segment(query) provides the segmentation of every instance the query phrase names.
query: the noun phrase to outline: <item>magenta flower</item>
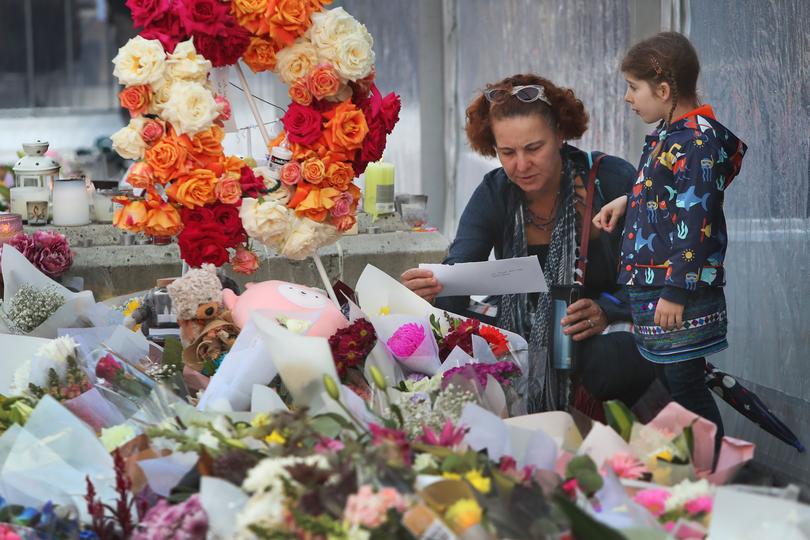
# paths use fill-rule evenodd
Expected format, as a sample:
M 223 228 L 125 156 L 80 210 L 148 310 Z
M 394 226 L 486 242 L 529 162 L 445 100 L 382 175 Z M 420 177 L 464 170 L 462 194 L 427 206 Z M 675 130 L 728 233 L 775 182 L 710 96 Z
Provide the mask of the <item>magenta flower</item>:
M 344 448 L 344 444 L 340 440 L 332 439 L 327 437 L 323 437 L 315 444 L 314 449 L 315 453 L 327 455 L 338 452 Z
M 690 515 L 707 514 L 711 512 L 713 507 L 713 500 L 711 496 L 700 496 L 685 503 L 684 508 Z
M 620 452 L 605 461 L 605 466 L 613 470 L 616 475 L 620 478 L 637 480 L 641 478 L 646 474 L 650 473 L 649 469 L 638 459 L 632 455 L 624 452 Z
M 502 456 L 499 462 L 499 471 L 504 474 L 513 478 L 522 483 L 529 483 L 535 472 L 535 466 L 524 466 L 522 469 L 518 469 L 516 460 L 510 456 Z
M 411 450 L 406 433 L 398 430 L 384 427 L 377 424 L 372 423 L 368 425 L 372 436 L 372 444 L 375 446 L 391 446 L 396 450 L 404 463 L 411 464 Z
M 666 506 L 666 502 L 671 495 L 669 491 L 660 488 L 656 489 L 652 489 L 642 490 L 637 493 L 633 500 L 641 505 L 657 517 L 664 513 Z
M 426 338 L 426 332 L 422 325 L 415 323 L 407 323 L 396 330 L 392 336 L 388 339 L 387 344 L 392 353 L 399 358 L 407 358 L 413 355 Z
M 73 261 L 73 255 L 69 247 L 66 237 L 58 233 L 47 231 L 38 231 L 29 236 L 21 233 L 15 236 L 9 243 L 22 254 L 41 271 L 50 277 L 55 278 L 61 275 L 69 269 Z
M 443 375 L 443 385 L 446 385 L 455 375 L 460 374 L 470 379 L 476 378 L 482 387 L 486 388 L 489 374 L 502 385 L 507 386 L 511 384 L 512 379 L 518 377 L 521 372 L 520 368 L 512 362 L 505 361 L 490 364 L 480 363 L 469 364 L 447 370 Z
M 423 426 L 423 434 L 416 439 L 419 442 L 430 445 L 450 448 L 454 448 L 462 444 L 465 436 L 469 429 L 466 427 L 455 427 L 449 418 L 444 425 L 440 433 L 436 434 L 428 425 Z

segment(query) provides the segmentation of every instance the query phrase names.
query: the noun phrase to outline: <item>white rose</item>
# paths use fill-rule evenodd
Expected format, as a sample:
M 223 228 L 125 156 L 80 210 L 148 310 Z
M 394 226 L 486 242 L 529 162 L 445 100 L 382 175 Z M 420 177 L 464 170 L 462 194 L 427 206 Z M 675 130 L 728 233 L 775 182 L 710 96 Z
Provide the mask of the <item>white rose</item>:
M 354 32 L 360 24 L 357 20 L 345 11 L 341 6 L 331 10 L 325 10 L 317 13 L 313 13 L 311 17 L 312 25 L 306 34 L 313 43 L 319 49 L 325 49 L 332 46 L 343 37 Z
M 282 49 L 276 54 L 276 71 L 281 79 L 286 84 L 292 84 L 298 79 L 307 75 L 312 68 L 317 64 L 318 58 L 317 51 L 314 45 L 308 40 L 304 38 L 300 38 L 292 45 Z
M 142 117 L 132 118 L 129 124 L 112 135 L 111 137 L 113 149 L 122 157 L 126 159 L 138 160 L 143 158 L 147 146 L 140 133 L 146 120 Z
M 148 113 L 162 116 L 163 105 L 168 101 L 171 95 L 170 92 L 174 79 L 166 72 L 164 77 L 152 85 L 153 94 L 150 103 Z
M 115 66 L 113 74 L 117 77 L 120 83 L 127 86 L 157 83 L 163 76 L 166 65 L 166 54 L 159 40 L 146 40 L 140 36 L 136 36 L 128 41 L 124 46 L 119 49 L 118 53 L 113 60 Z
M 175 79 L 179 79 L 200 82 L 205 82 L 212 67 L 211 62 L 197 52 L 191 39 L 178 44 L 172 54 L 168 57 L 167 64 L 167 69 L 168 75 Z
M 293 217 L 293 212 L 283 204 L 270 200 L 263 200 L 261 204 L 255 199 L 244 198 L 240 210 L 240 217 L 247 234 L 261 243 L 277 249 L 281 246 L 289 231 Z
M 332 61 L 332 65 L 340 77 L 347 80 L 357 81 L 370 74 L 374 66 L 375 56 L 373 49 L 373 39 L 365 27 L 361 25 L 358 31 L 342 38 L 337 43 L 335 49 L 335 57 Z
M 220 107 L 216 102 L 213 93 L 203 85 L 197 82 L 181 81 L 175 81 L 169 90 L 169 98 L 162 106 L 162 117 L 173 125 L 178 135 L 186 133 L 193 135 L 210 127 L 219 115 Z
M 340 237 L 340 232 L 333 226 L 316 222 L 310 219 L 295 217 L 290 231 L 280 251 L 282 256 L 295 260 L 302 260 L 313 255 L 317 249 L 334 242 Z

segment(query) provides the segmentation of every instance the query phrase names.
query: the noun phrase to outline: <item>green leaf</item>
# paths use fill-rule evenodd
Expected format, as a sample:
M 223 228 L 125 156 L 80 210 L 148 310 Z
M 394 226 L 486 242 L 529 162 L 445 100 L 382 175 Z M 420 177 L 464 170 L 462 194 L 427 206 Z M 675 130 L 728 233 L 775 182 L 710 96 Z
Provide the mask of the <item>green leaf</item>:
M 326 413 L 311 418 L 309 422 L 309 427 L 326 437 L 336 439 L 345 428 L 351 429 L 351 425 L 346 419 L 339 415 L 334 413 Z
M 563 495 L 557 493 L 554 497 L 554 501 L 567 517 L 570 521 L 574 538 L 608 540 L 626 540 L 622 534 L 615 530 L 599 522 L 590 516 Z
M 589 496 L 591 496 L 600 490 L 604 483 L 602 478 L 598 471 L 596 465 L 590 457 L 586 456 L 575 456 L 568 464 L 566 468 L 566 477 L 576 479 L 580 489 Z
M 632 412 L 621 401 L 615 400 L 604 402 L 604 409 L 608 423 L 625 441 L 629 441 L 631 435 L 633 424 L 637 421 Z
M 163 355 L 163 364 L 169 364 L 178 366 L 182 365 L 182 356 L 183 348 L 179 339 L 170 337 L 165 340 Z

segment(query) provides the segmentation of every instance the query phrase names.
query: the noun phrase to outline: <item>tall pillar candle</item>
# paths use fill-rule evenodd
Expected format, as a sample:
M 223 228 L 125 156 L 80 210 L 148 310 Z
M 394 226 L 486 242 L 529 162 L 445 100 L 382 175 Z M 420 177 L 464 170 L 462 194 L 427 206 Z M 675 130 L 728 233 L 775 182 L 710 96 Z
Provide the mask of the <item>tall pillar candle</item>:
M 374 216 L 391 213 L 395 212 L 394 193 L 395 169 L 393 163 L 377 162 L 368 165 L 364 175 L 365 179 L 364 198 L 363 208 L 365 212 Z

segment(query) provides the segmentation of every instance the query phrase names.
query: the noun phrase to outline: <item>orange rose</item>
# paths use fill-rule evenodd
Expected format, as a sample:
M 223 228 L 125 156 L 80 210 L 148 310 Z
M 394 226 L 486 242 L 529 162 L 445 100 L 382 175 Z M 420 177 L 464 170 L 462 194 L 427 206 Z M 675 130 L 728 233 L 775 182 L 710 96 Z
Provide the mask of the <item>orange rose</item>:
M 266 35 L 268 31 L 268 25 L 265 17 L 265 13 L 267 9 L 268 0 L 232 0 L 231 5 L 231 10 L 236 19 L 239 24 L 254 34 L 261 35 Z
M 364 139 L 368 132 L 368 128 L 365 117 L 362 112 L 352 102 L 348 100 L 341 103 L 335 108 L 324 115 L 328 120 L 324 127 L 324 137 L 330 150 L 339 151 L 355 150 L 360 148 Z
M 137 189 L 147 189 L 152 187 L 154 182 L 154 175 L 151 167 L 145 162 L 137 162 L 131 168 L 127 177 L 127 182 L 133 187 Z
M 326 64 L 319 66 L 312 71 L 307 78 L 308 88 L 313 97 L 319 100 L 336 94 L 340 87 L 340 79 L 331 65 Z
M 251 70 L 255 73 L 274 70 L 276 66 L 276 53 L 277 51 L 275 43 L 267 39 L 260 37 L 252 37 L 249 45 L 242 58 Z
M 219 179 L 215 187 L 215 194 L 217 199 L 224 204 L 234 205 L 241 200 L 242 192 L 240 182 L 240 176 L 234 177 L 231 173 L 227 173 Z
M 311 24 L 310 17 L 311 13 L 310 0 L 276 0 L 274 9 L 271 8 L 269 20 L 270 26 L 270 34 L 273 39 L 280 42 L 286 46 L 292 45 L 296 38 L 301 35 L 308 29 Z
M 302 175 L 305 180 L 313 184 L 320 184 L 324 177 L 325 169 L 324 163 L 318 158 L 312 157 L 302 163 Z
M 145 152 L 145 161 L 151 167 L 156 181 L 161 184 L 165 184 L 181 175 L 184 171 L 186 165 L 187 151 L 175 137 L 168 136 L 160 140 Z
M 213 172 L 207 169 L 194 169 L 179 179 L 175 181 L 167 188 L 166 193 L 172 200 L 188 208 L 192 209 L 216 202 L 215 188 L 217 180 Z
M 235 273 L 252 274 L 259 268 L 259 260 L 256 254 L 244 247 L 240 246 L 236 250 L 230 262 Z
M 289 96 L 294 102 L 304 106 L 309 106 L 312 102 L 313 97 L 309 89 L 306 79 L 302 78 L 298 78 L 290 87 L 288 91 Z
M 146 223 L 148 210 L 145 202 L 140 200 L 128 201 L 119 201 L 124 205 L 115 211 L 113 223 L 116 227 L 133 233 L 137 233 L 142 231 Z
M 333 188 L 325 188 L 321 189 L 315 188 L 308 192 L 306 197 L 295 209 L 297 215 L 301 217 L 305 217 L 317 222 L 323 222 L 329 213 L 329 209 L 333 207 L 336 199 L 340 196 L 340 192 Z
M 150 105 L 152 92 L 150 85 L 138 85 L 136 86 L 129 86 L 123 89 L 119 94 L 119 101 L 121 106 L 129 111 L 131 118 L 146 112 Z
M 241 176 L 241 170 L 246 164 L 243 160 L 236 156 L 230 155 L 221 160 L 220 162 L 224 173 L 235 175 L 237 179 Z
M 165 237 L 177 235 L 182 229 L 183 225 L 180 214 L 174 206 L 164 201 L 150 201 L 144 230 L 149 236 Z
M 350 214 L 345 216 L 337 217 L 333 217 L 332 221 L 336 228 L 341 232 L 345 232 L 351 229 L 357 223 L 357 219 L 355 215 Z
M 346 191 L 356 175 L 350 163 L 343 161 L 333 161 L 325 159 L 326 167 L 325 177 L 329 186 L 333 187 L 341 191 Z

